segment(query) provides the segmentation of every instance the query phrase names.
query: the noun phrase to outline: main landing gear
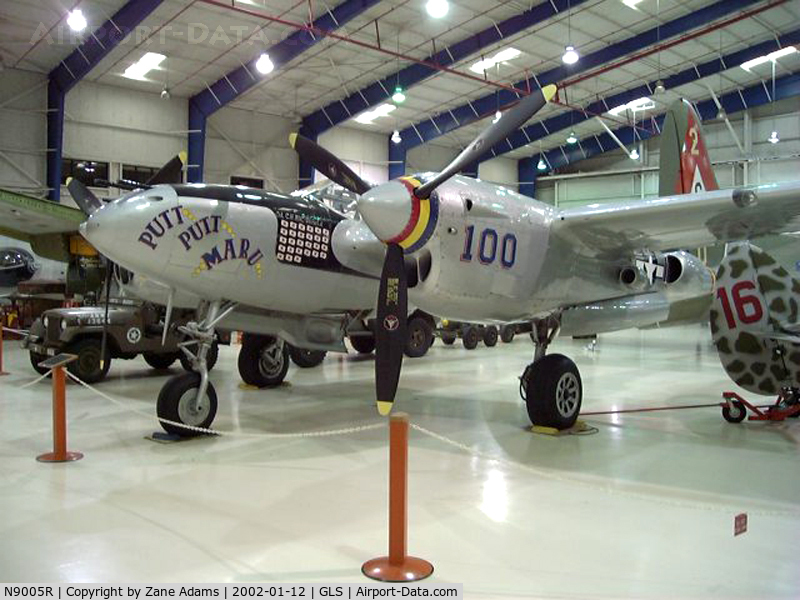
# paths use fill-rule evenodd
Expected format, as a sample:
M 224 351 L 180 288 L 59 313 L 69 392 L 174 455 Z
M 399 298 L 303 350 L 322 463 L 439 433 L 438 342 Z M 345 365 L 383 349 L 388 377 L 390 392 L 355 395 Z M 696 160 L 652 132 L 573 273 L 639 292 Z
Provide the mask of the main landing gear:
M 208 429 L 213 421 L 217 410 L 217 396 L 214 388 L 208 378 L 211 348 L 215 343 L 215 326 L 235 308 L 236 303 L 217 301 L 202 304 L 198 311 L 198 315 L 205 313 L 199 322 L 192 321 L 178 328 L 187 338 L 179 346 L 192 370 L 172 377 L 161 389 L 157 402 L 157 415 L 164 430 L 169 433 L 185 437 L 197 436 L 203 432 L 192 428 Z
M 549 317 L 533 323 L 532 337 L 535 345 L 534 361 L 528 365 L 520 378 L 520 395 L 525 402 L 530 420 L 535 425 L 556 428 L 560 430 L 567 429 L 574 425 L 579 414 L 582 400 L 582 383 L 578 369 L 574 362 L 564 355 L 558 354 L 546 355 L 547 348 L 557 335 L 560 328 L 560 321 L 558 317 Z

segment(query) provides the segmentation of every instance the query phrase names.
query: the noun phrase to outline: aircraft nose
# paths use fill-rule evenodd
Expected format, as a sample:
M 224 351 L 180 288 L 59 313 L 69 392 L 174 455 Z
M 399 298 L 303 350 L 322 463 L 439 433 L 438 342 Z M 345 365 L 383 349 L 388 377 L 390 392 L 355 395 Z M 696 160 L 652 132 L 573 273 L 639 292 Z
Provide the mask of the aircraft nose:
M 414 197 L 410 188 L 398 181 L 392 181 L 387 183 L 374 187 L 359 198 L 358 205 L 359 213 L 375 235 L 382 241 L 400 243 L 405 236 L 413 229 L 418 214 L 419 201 Z M 416 206 L 417 215 L 413 214 Z

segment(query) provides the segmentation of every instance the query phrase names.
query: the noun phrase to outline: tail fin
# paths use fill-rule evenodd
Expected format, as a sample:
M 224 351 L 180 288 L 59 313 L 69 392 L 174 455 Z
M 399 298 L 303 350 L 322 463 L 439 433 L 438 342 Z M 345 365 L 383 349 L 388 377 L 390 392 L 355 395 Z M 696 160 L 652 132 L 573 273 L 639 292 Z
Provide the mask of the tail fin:
M 719 188 L 707 151 L 702 131 L 700 119 L 690 103 L 686 100 L 676 100 L 669 108 L 662 129 L 660 151 L 659 196 L 665 196 L 715 190 Z
M 800 307 L 800 283 L 770 255 L 747 242 L 727 244 L 725 256 L 718 270 L 710 319 L 712 337 L 724 369 L 732 380 L 750 392 L 765 395 L 776 394 L 781 387 L 797 387 L 800 383 Z

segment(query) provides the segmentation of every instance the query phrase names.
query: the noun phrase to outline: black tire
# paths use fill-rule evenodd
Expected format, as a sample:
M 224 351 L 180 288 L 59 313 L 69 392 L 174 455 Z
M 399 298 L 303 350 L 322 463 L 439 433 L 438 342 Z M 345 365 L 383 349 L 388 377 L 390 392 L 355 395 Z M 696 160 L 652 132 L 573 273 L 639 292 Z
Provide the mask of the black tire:
M 207 368 L 209 372 L 213 369 L 218 359 L 219 351 L 219 343 L 215 340 L 209 349 L 206 356 Z M 181 365 L 186 372 L 193 372 L 191 361 L 187 355 L 182 350 L 177 358 L 179 358 Z M 192 351 L 197 351 L 197 344 L 189 347 Z
M 429 323 L 424 319 L 420 317 L 414 317 L 409 320 L 407 326 L 407 337 L 404 352 L 409 358 L 416 358 L 424 356 L 430 348 L 433 336 L 433 332 Z
M 473 326 L 466 326 L 462 332 L 462 342 L 464 347 L 468 350 L 472 350 L 476 348 L 478 344 L 480 339 L 480 335 L 477 327 Z
M 33 368 L 39 375 L 43 375 L 49 371 L 48 369 L 40 367 L 39 363 L 47 359 L 49 357 L 45 354 L 41 354 L 31 351 L 30 350 L 29 355 L 31 364 Z
M 101 368 L 101 340 L 98 338 L 85 338 L 67 346 L 64 351 L 70 354 L 74 354 L 79 357 L 67 365 L 67 369 L 74 375 L 86 383 L 97 383 L 105 378 L 109 370 L 111 361 L 108 347 L 106 348 L 105 359 Z
M 143 354 L 143 358 L 148 365 L 154 369 L 159 370 L 164 370 L 169 368 L 175 361 L 179 359 L 178 353 L 174 352 L 164 353 L 157 353 L 147 352 Z
M 483 337 L 484 344 L 488 347 L 494 347 L 497 343 L 499 334 L 496 326 L 491 325 L 484 328 Z
M 441 339 L 444 344 L 449 346 L 454 344 L 458 337 L 456 332 L 450 331 L 442 331 L 440 335 Z
M 373 352 L 375 348 L 375 337 L 371 334 L 367 335 L 350 336 L 349 339 L 351 344 L 356 352 L 363 354 L 369 354 Z
M 514 326 L 506 325 L 500 328 L 500 338 L 503 343 L 511 343 L 515 337 L 515 333 Z
M 278 386 L 284 379 L 289 367 L 289 353 L 288 344 L 283 344 L 282 352 L 275 352 L 276 338 L 272 336 L 249 334 L 245 333 L 238 359 L 238 368 L 240 376 L 245 383 L 261 388 Z
M 529 417 L 533 424 L 542 426 L 551 427 L 561 430 L 574 426 L 579 414 L 582 400 L 582 384 L 579 372 L 574 362 L 562 354 L 551 354 L 543 357 L 528 366 L 522 376 L 522 385 Z
M 722 407 L 722 415 L 725 420 L 730 423 L 740 423 L 746 418 L 747 412 L 746 408 L 743 403 L 737 400 L 731 401 L 732 409 L 727 404 Z
M 217 411 L 217 394 L 211 382 L 208 383 L 205 398 L 198 407 L 194 407 L 196 391 L 200 384 L 200 377 L 198 373 L 190 372 L 177 375 L 170 378 L 160 391 L 157 402 L 157 416 L 161 419 L 172 421 L 178 424 L 160 422 L 162 427 L 166 432 L 183 437 L 195 437 L 203 433 L 182 427 L 180 423 L 194 427 L 208 429 L 213 421 Z
M 323 351 L 304 349 L 289 345 L 289 354 L 292 361 L 300 368 L 312 368 L 321 364 L 327 355 L 327 351 Z

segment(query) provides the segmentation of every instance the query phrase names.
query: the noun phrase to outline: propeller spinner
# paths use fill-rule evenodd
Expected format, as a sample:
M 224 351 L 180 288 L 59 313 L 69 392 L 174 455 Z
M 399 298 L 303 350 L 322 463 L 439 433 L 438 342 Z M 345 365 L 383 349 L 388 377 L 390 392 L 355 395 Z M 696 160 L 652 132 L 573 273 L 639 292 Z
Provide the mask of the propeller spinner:
M 298 154 L 331 180 L 360 195 L 357 204 L 358 210 L 371 231 L 388 246 L 381 278 L 377 310 L 376 335 L 376 378 L 377 406 L 380 414 L 386 415 L 390 412 L 399 381 L 405 342 L 405 325 L 407 317 L 407 285 L 403 259 L 404 252 L 413 252 L 423 245 L 428 237 L 424 234 L 435 222 L 436 203 L 429 200 L 435 189 L 482 156 L 493 146 L 518 129 L 556 95 L 556 85 L 549 85 L 525 97 L 487 128 L 440 173 L 424 184 L 412 178 L 402 178 L 371 187 L 337 157 L 314 142 L 297 134 L 290 134 L 290 144 Z

